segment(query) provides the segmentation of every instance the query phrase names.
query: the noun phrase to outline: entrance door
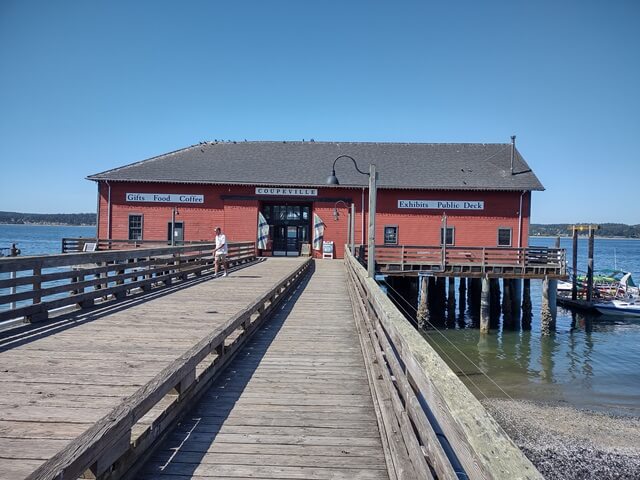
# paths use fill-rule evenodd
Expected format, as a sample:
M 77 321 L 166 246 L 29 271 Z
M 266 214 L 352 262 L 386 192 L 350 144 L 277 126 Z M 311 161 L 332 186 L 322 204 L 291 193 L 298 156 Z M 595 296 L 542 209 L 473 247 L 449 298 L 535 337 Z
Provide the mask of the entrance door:
M 174 233 L 174 244 L 181 244 L 184 240 L 184 231 L 183 222 L 175 222 Z M 168 221 L 167 240 L 171 244 L 172 223 Z
M 298 256 L 299 252 L 298 227 L 294 226 L 287 226 L 287 256 Z
M 272 241 L 272 255 L 277 256 L 297 256 L 300 254 L 301 244 L 309 241 L 309 236 L 311 225 L 311 204 L 263 204 L 261 211 L 270 226 L 270 234 Z

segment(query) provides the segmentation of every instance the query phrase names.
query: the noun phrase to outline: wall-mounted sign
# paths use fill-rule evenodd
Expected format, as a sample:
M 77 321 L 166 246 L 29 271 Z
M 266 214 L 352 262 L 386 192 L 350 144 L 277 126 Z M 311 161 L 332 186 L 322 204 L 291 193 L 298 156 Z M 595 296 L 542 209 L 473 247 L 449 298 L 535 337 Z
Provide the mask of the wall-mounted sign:
M 398 200 L 398 208 L 403 209 L 435 209 L 440 210 L 444 209 L 463 210 L 484 210 L 484 201 L 467 201 L 445 200 Z
M 165 203 L 181 203 L 200 204 L 204 203 L 204 195 L 182 194 L 154 193 L 126 193 L 126 202 L 142 202 Z
M 272 187 L 256 187 L 255 192 L 258 195 L 290 196 L 317 196 L 317 189 L 307 188 L 294 188 Z

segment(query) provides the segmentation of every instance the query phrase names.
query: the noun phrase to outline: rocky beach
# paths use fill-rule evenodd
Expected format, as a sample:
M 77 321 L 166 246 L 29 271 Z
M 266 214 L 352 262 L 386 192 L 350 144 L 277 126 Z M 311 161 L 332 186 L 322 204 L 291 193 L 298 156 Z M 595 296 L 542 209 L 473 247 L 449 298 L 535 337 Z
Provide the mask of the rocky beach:
M 548 403 L 494 398 L 481 402 L 534 464 L 547 480 L 571 480 L 640 479 L 640 418 L 613 415 L 577 409 L 558 403 L 554 404 Z

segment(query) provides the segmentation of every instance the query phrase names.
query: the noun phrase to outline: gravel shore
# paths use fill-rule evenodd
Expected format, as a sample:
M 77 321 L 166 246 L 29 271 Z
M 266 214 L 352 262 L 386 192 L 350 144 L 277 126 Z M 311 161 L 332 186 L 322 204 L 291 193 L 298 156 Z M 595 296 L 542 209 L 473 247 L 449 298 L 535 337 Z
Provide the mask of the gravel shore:
M 517 400 L 491 399 L 482 402 L 484 406 L 488 410 L 544 476 L 546 480 L 629 479 L 640 480 L 640 417 L 621 417 L 575 409 L 568 406 Z

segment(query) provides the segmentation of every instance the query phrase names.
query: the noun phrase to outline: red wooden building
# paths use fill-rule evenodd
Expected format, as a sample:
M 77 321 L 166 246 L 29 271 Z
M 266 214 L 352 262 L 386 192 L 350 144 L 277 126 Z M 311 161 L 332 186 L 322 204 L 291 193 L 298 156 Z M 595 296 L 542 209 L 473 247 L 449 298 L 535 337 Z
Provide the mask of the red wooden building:
M 200 144 L 90 176 L 98 185 L 98 238 L 167 241 L 171 238 L 172 218 L 175 214 L 174 234 L 177 241 L 212 241 L 215 226 L 221 226 L 230 241 L 255 241 L 257 237 L 258 213 L 262 212 L 270 227 L 268 248 L 262 253 L 269 255 L 299 255 L 302 243 L 312 243 L 314 213 L 325 222 L 324 241 L 334 241 L 336 257 L 341 258 L 348 233 L 348 205 L 355 204 L 355 243 L 366 243 L 368 177 L 357 172 L 350 160 L 343 158 L 336 163 L 336 173 L 341 185 L 326 185 L 333 163 L 339 155 L 353 156 L 361 170 L 368 171 L 368 164 L 375 164 L 379 173 L 376 222 L 376 244 L 441 245 L 443 217 L 446 213 L 447 244 L 456 246 L 507 247 L 527 246 L 532 191 L 545 189 L 512 143 L 490 144 L 339 143 L 335 142 L 205 142 Z M 336 207 L 340 214 L 338 220 L 333 220 Z

